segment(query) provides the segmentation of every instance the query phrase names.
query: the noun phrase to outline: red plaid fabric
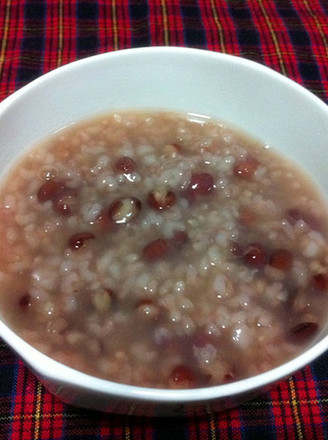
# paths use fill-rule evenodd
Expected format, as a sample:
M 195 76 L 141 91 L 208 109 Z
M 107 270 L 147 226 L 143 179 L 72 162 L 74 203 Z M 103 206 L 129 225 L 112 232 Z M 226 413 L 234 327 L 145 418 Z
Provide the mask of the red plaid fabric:
M 328 103 L 328 0 L 106 0 L 0 0 L 0 101 L 36 77 L 66 63 L 98 53 L 139 46 L 164 45 L 198 47 L 245 57 L 266 65 L 297 81 Z M 323 356 L 311 365 L 277 385 L 265 394 L 232 410 L 196 418 L 153 419 L 97 413 L 72 407 L 63 403 L 49 393 L 4 343 L 0 343 L 0 439 L 95 439 L 158 440 L 181 439 L 195 440 L 216 439 L 328 439 L 328 386 L 327 355 Z
M 327 100 L 328 40 L 327 2 L 323 0 L 281 0 L 277 1 L 265 0 L 202 0 L 198 1 L 190 0 L 123 0 L 119 1 L 95 0 L 76 1 L 50 0 L 46 1 L 36 0 L 0 0 L 0 72 L 1 76 L 0 99 L 4 98 L 20 87 L 38 76 L 64 64 L 93 54 L 131 47 L 155 45 L 169 45 L 197 47 L 238 55 L 263 63 L 299 82 L 323 99 Z

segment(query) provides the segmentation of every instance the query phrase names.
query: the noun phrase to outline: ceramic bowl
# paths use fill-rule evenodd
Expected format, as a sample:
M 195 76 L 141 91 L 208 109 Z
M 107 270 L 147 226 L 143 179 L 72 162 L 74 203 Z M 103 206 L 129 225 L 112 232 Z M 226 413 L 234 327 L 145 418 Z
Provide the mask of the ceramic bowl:
M 328 141 L 328 107 L 319 99 L 296 83 L 263 66 L 241 58 L 197 49 L 154 47 L 150 48 L 131 49 L 94 56 L 65 66 L 45 75 L 19 90 L 0 104 L 0 166 L 2 173 L 19 154 L 63 127 L 85 118 L 113 110 L 132 109 L 162 109 L 209 115 L 227 121 L 268 144 L 304 168 L 316 181 L 324 195 L 328 194 L 328 179 L 326 170 Z M 265 390 L 272 384 L 300 369 L 326 351 L 328 347 L 327 329 L 316 343 L 294 359 L 263 374 L 233 383 L 213 387 L 188 390 L 170 390 L 143 388 L 119 384 L 89 376 L 58 363 L 34 349 L 14 333 L 4 322 L 0 321 L 0 335 L 7 343 L 25 362 L 48 389 L 64 401 L 78 406 L 111 412 L 152 416 L 163 415 L 194 415 L 218 410 L 235 405 Z

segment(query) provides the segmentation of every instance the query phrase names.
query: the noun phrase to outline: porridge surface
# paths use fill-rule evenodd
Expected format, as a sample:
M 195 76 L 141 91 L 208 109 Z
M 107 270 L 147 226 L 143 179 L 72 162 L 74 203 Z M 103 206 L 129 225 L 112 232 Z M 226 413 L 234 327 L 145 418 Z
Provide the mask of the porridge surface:
M 324 324 L 327 307 L 328 276 L 327 209 L 305 176 L 288 162 L 277 156 L 270 149 L 211 119 L 166 112 L 123 112 L 104 116 L 64 130 L 29 152 L 9 174 L 2 186 L 0 196 L 1 223 L 0 302 L 5 321 L 27 341 L 53 358 L 84 372 L 123 383 L 164 388 L 184 388 L 214 385 L 240 379 L 268 370 L 295 356 L 318 335 Z

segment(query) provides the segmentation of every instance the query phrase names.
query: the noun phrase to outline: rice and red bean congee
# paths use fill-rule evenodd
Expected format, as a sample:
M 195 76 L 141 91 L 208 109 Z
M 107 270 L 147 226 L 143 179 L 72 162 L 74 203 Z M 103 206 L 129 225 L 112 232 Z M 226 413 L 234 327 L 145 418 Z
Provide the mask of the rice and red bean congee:
M 299 170 L 264 146 L 215 120 L 168 112 L 118 112 L 76 125 L 58 133 L 27 154 L 9 174 L 1 188 L 1 258 L 0 262 L 1 306 L 6 322 L 29 343 L 60 362 L 95 376 L 123 383 L 149 387 L 174 388 L 189 388 L 222 384 L 266 371 L 294 357 L 315 339 L 323 327 L 327 308 L 328 275 L 327 218 L 326 207 L 307 179 Z

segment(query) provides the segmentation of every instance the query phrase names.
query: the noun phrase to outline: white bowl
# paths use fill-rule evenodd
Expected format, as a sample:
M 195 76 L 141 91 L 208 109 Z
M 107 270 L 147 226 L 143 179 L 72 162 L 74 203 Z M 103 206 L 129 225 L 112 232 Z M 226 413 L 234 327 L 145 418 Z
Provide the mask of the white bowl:
M 1 142 L 0 161 L 2 173 L 23 149 L 28 148 L 62 127 L 84 118 L 108 111 L 135 108 L 149 108 L 182 111 L 208 115 L 228 121 L 267 143 L 302 166 L 315 180 L 325 195 L 328 194 L 328 180 L 326 171 L 328 140 L 328 107 L 311 93 L 290 80 L 256 63 L 232 56 L 195 49 L 153 48 L 132 49 L 94 56 L 60 68 L 34 81 L 0 103 L 0 136 Z M 269 385 L 291 374 L 314 360 L 328 348 L 327 329 L 318 342 L 296 358 L 266 373 L 233 383 L 207 388 L 187 390 L 162 390 L 123 385 L 88 376 L 58 363 L 39 352 L 26 343 L 0 321 L 0 335 L 31 368 L 48 389 L 65 401 L 75 405 L 105 411 L 143 415 L 169 415 L 198 414 L 217 410 L 235 405 L 263 390 Z

